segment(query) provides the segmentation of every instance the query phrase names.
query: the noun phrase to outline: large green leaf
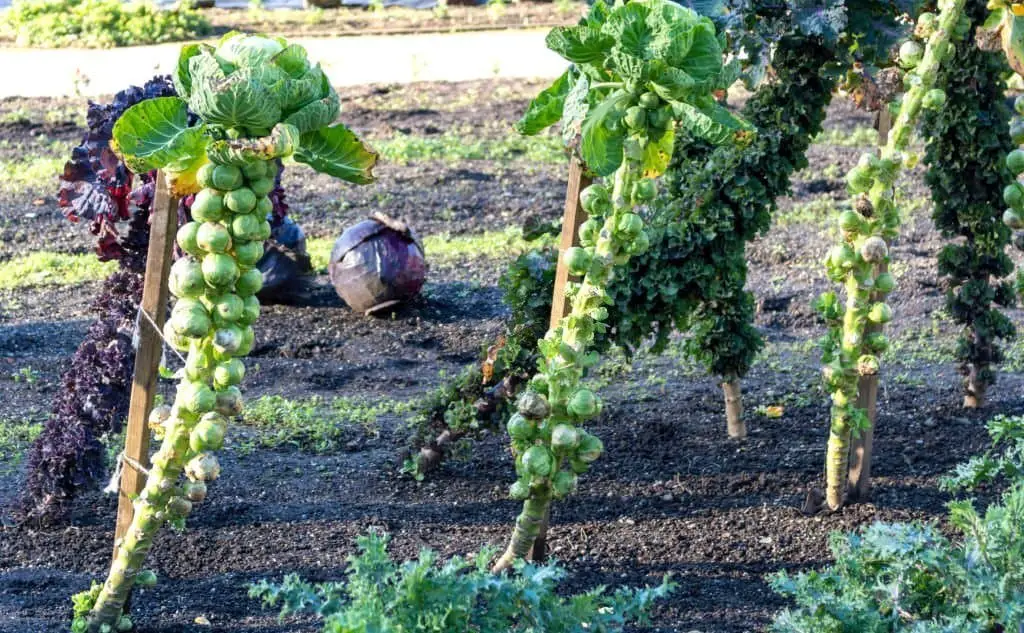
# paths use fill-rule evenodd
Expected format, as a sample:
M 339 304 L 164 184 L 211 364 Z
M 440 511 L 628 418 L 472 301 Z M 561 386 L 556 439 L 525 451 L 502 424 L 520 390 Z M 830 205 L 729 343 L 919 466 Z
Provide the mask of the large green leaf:
M 270 65 L 239 69 L 229 75 L 224 72 L 219 61 L 212 55 L 205 53 L 190 58 L 189 67 L 192 79 L 192 92 L 188 101 L 189 108 L 207 123 L 232 128 L 267 130 L 280 121 L 282 113 L 279 104 L 279 97 L 270 90 L 275 70 L 277 79 L 285 75 L 283 71 Z
M 296 78 L 304 76 L 309 68 L 309 62 L 307 56 L 307 51 L 302 47 L 291 43 L 273 58 L 273 62 L 292 77 Z
M 202 52 L 199 44 L 185 44 L 180 51 L 176 68 L 172 77 L 173 83 L 178 96 L 184 99 L 188 99 L 191 92 L 192 80 L 189 68 L 189 60 Z
M 723 144 L 730 141 L 740 142 L 744 136 L 748 136 L 752 129 L 748 124 L 708 97 L 695 104 L 676 101 L 671 103 L 677 122 L 693 136 L 714 144 Z
M 124 112 L 113 127 L 112 147 L 130 169 L 137 173 L 157 169 L 165 169 L 177 194 L 189 193 L 195 186 L 194 176 L 199 167 L 206 162 L 206 151 L 209 140 L 205 133 L 205 125 L 189 126 L 186 102 L 178 97 L 162 97 L 142 101 Z
M 582 133 L 582 125 L 590 108 L 591 103 L 590 82 L 586 76 L 577 76 L 572 81 L 572 86 L 564 101 L 562 116 L 562 139 L 566 146 L 573 146 Z
M 295 154 L 295 160 L 308 164 L 316 170 L 356 184 L 366 184 L 374 181 L 372 170 L 379 156 L 363 144 L 361 140 L 346 126 L 338 124 L 330 127 L 303 134 L 300 145 Z
M 674 128 L 670 127 L 659 139 L 655 140 L 651 139 L 644 149 L 643 170 L 643 176 L 653 178 L 662 175 L 668 168 L 672 155 L 674 147 L 675 135 Z
M 308 104 L 299 110 L 285 118 L 285 122 L 295 126 L 303 134 L 323 128 L 334 122 L 340 111 L 340 104 L 338 95 L 332 90 L 328 96 Z
M 282 80 L 280 90 L 273 91 L 278 97 L 282 112 L 287 116 L 299 110 L 305 106 L 313 102 L 329 96 L 334 92 L 321 68 L 317 65 L 309 69 L 302 77 L 296 78 L 286 75 Z M 329 124 L 332 120 L 323 125 Z
M 602 33 L 599 29 L 586 25 L 581 25 L 570 27 L 555 27 L 546 38 L 546 43 L 549 49 L 557 53 L 570 62 L 583 64 L 600 62 L 614 43 L 612 38 Z
M 669 59 L 670 64 L 684 71 L 696 80 L 702 82 L 714 80 L 722 71 L 722 63 L 723 51 L 721 45 L 716 36 L 714 28 L 709 19 L 703 18 L 691 32 L 693 37 L 691 46 L 683 59 Z
M 571 87 L 570 82 L 570 70 L 567 70 L 550 86 L 542 91 L 532 100 L 523 116 L 514 126 L 517 132 L 524 135 L 534 135 L 558 122 L 562 117 L 566 99 Z
M 275 126 L 270 135 L 258 138 L 245 138 L 214 141 L 208 149 L 208 154 L 211 159 L 219 163 L 235 165 L 241 167 L 251 164 L 255 161 L 265 161 L 289 156 L 294 153 L 300 142 L 300 132 L 292 125 L 283 123 Z
M 623 157 L 624 131 L 620 121 L 615 121 L 613 111 L 628 98 L 628 94 L 622 91 L 615 91 L 595 107 L 589 110 L 582 124 L 582 136 L 580 150 L 584 163 L 599 176 L 609 176 L 621 165 Z M 613 130 L 611 124 L 616 126 Z

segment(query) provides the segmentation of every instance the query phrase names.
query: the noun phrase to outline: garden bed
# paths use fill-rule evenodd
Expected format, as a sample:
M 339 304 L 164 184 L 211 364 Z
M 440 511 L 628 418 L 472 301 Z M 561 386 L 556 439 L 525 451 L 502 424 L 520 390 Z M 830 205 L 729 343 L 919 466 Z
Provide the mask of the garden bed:
M 655 613 L 651 630 L 734 633 L 761 629 L 784 603 L 763 582 L 767 573 L 825 563 L 827 535 L 878 520 L 936 519 L 945 513 L 936 479 L 987 442 L 982 422 L 996 412 L 1024 412 L 1022 354 L 1017 345 L 986 410 L 965 413 L 952 355 L 956 332 L 940 312 L 944 295 L 936 280 L 935 255 L 942 241 L 932 226 L 920 166 L 901 182 L 908 220 L 894 254 L 900 287 L 890 300 L 899 317 L 883 382 L 876 440 L 875 501 L 819 517 L 799 512 L 809 485 L 821 481 L 828 414 L 812 340 L 824 332 L 808 304 L 827 284 L 819 261 L 833 241 L 834 202 L 846 196 L 842 176 L 871 141 L 870 118 L 838 103 L 832 107 L 825 135 L 810 151 L 811 168 L 797 175 L 793 196 L 783 201 L 772 232 L 752 247 L 750 288 L 760 300 L 757 320 L 770 344 L 744 383 L 750 436 L 743 444 L 726 440 L 719 388 L 672 347 L 664 357 L 608 360 L 593 378 L 607 404 L 592 428 L 608 449 L 574 496 L 554 506 L 551 546 L 570 571 L 570 587 L 652 583 L 670 571 L 681 586 Z M 151 559 L 162 583 L 137 598 L 134 619 L 144 633 L 191 631 L 315 631 L 311 622 L 280 622 L 245 595 L 247 582 L 296 572 L 311 579 L 336 578 L 360 533 L 373 526 L 392 532 L 395 553 L 407 558 L 426 545 L 447 555 L 503 544 L 519 505 L 505 496 L 514 471 L 503 436 L 488 437 L 420 483 L 398 475 L 404 438 L 401 415 L 389 413 L 369 424 L 352 424 L 340 432 L 338 446 L 323 455 L 287 445 L 259 449 L 260 428 L 234 428 L 223 457 L 224 473 L 184 533 L 161 533 Z M 451 234 L 451 243 L 522 224 L 525 219 L 558 220 L 561 211 L 566 164 L 540 146 L 514 147 L 509 128 L 538 86 L 527 82 L 478 82 L 460 85 L 375 86 L 343 91 L 344 119 L 372 144 L 389 148 L 393 163 L 381 165 L 378 184 L 360 188 L 340 186 L 302 166 L 288 167 L 285 183 L 295 215 L 308 234 L 329 242 L 343 227 L 377 210 L 407 220 L 423 235 Z M 421 300 L 385 318 L 365 319 L 342 306 L 321 274 L 315 281 L 312 307 L 269 306 L 259 324 L 246 391 L 249 400 L 267 394 L 303 399 L 413 402 L 468 361 L 499 331 L 503 312 L 495 282 L 517 246 L 427 251 L 434 262 Z M 75 503 L 72 528 L 0 527 L 0 633 L 65 631 L 69 617 L 69 596 L 106 571 L 112 542 L 115 499 L 92 492 Z M 45 415 L 62 367 L 89 323 L 87 307 L 97 285 L 0 288 L 0 430 Z M 87 255 L 92 240 L 84 228 L 69 230 L 52 197 L 55 187 L 26 176 L 24 188 L 0 188 L 0 266 L 38 250 Z M 0 101 L 0 164 L 41 156 L 81 134 L 77 100 Z M 0 507 L 15 502 L 21 472 L 0 473 Z M 504 152 L 500 160 L 476 158 L 459 134 L 480 143 L 480 153 Z

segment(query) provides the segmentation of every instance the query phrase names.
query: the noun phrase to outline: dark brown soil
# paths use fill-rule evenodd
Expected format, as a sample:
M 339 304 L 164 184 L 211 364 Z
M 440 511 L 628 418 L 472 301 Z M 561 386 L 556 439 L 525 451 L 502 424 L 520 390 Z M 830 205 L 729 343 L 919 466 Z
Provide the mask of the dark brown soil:
M 807 202 L 844 198 L 841 175 L 862 150 L 841 145 L 814 145 L 810 169 L 800 174 L 772 232 L 751 247 L 751 290 L 760 298 L 759 320 L 770 346 L 743 385 L 751 437 L 742 443 L 725 439 L 721 394 L 714 382 L 677 353 L 639 359 L 627 368 L 605 367 L 599 380 L 608 405 L 592 429 L 604 440 L 608 452 L 582 480 L 579 493 L 554 507 L 552 553 L 569 568 L 569 588 L 650 583 L 671 572 L 680 589 L 656 609 L 651 631 L 743 632 L 761 630 L 784 604 L 765 584 L 766 574 L 827 563 L 827 535 L 879 520 L 940 520 L 947 498 L 936 486 L 937 478 L 984 444 L 983 421 L 997 412 L 1022 412 L 1024 374 L 1004 372 L 987 409 L 972 414 L 960 410 L 960 382 L 948 352 L 955 328 L 939 313 L 942 303 L 933 257 L 942 241 L 930 225 L 927 205 L 911 213 L 896 252 L 901 286 L 894 298 L 898 355 L 885 368 L 877 433 L 874 501 L 830 515 L 807 517 L 798 512 L 806 490 L 821 478 L 827 419 L 827 401 L 819 386 L 817 353 L 806 342 L 823 333 L 807 305 L 826 285 L 819 261 L 831 241 L 831 211 L 823 208 L 807 218 Z M 150 559 L 162 582 L 136 596 L 133 615 L 140 631 L 152 633 L 195 631 L 296 632 L 317 630 L 309 621 L 281 622 L 245 596 L 245 583 L 295 572 L 312 579 L 338 579 L 356 535 L 374 526 L 392 532 L 395 552 L 407 558 L 426 545 L 447 555 L 502 545 L 518 507 L 504 495 L 514 468 L 501 436 L 485 436 L 464 459 L 449 461 L 424 484 L 400 477 L 395 468 L 405 434 L 398 419 L 384 419 L 379 434 L 362 437 L 342 452 L 317 456 L 294 450 L 224 451 L 224 474 L 183 533 L 163 532 Z M 368 319 L 355 315 L 335 299 L 321 277 L 314 307 L 269 306 L 260 322 L 246 391 L 250 398 L 265 394 L 417 398 L 467 361 L 498 331 L 503 313 L 495 281 L 505 261 L 478 257 L 457 266 L 435 267 L 422 299 L 386 318 Z M 471 233 L 518 223 L 529 215 L 555 220 L 560 212 L 564 167 L 517 162 L 465 161 L 381 167 L 379 184 L 364 188 L 341 187 L 300 167 L 288 170 L 286 183 L 301 223 L 311 235 L 336 235 L 343 226 L 375 210 L 406 218 L 422 233 Z M 53 529 L 0 526 L 0 633 L 64 631 L 70 614 L 68 597 L 103 575 L 110 556 L 114 507 L 112 498 L 93 492 L 75 504 L 72 526 Z M 95 284 L 72 289 L 28 289 L 0 294 L 0 392 L 4 420 L 46 410 L 60 371 L 88 324 L 87 305 Z M 348 93 L 347 120 L 372 139 L 401 130 L 420 135 L 439 133 L 454 124 L 473 127 L 514 121 L 533 85 L 488 84 L 359 89 Z M 41 248 L 87 251 L 91 241 L 83 229 L 68 230 L 50 196 L 40 208 L 32 203 L 44 191 L 0 198 L 4 258 Z M 871 120 L 838 103 L 831 111 L 831 129 L 868 125 Z M 27 124 L 0 125 L 0 139 L 28 143 L 37 131 Z M 0 504 L 14 502 L 21 474 L 0 476 Z M 901 183 L 908 202 L 926 195 L 919 169 Z M 41 376 L 31 385 L 1 378 L 27 365 Z M 474 90 L 485 96 L 454 109 L 442 103 Z M 757 411 L 772 404 L 785 407 L 781 418 L 768 418 Z M 43 131 L 64 139 L 62 128 Z

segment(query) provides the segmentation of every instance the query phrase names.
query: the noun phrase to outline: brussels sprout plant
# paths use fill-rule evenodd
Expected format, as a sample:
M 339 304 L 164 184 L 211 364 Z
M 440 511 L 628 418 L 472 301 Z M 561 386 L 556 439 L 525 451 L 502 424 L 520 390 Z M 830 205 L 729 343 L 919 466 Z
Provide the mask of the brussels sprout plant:
M 331 125 L 339 111 L 339 99 L 319 65 L 310 64 L 302 47 L 277 39 L 231 33 L 214 46 L 191 44 L 183 47 L 173 79 L 178 96 L 151 99 L 133 106 L 119 119 L 113 131 L 115 149 L 134 172 L 163 168 L 177 195 L 196 193 L 192 208 L 193 221 L 180 228 L 176 239 L 184 254 L 171 268 L 169 287 L 177 301 L 163 333 L 167 343 L 188 355 L 173 407 L 156 409 L 150 420 L 162 444 L 154 457 L 142 494 L 134 501 L 134 518 L 116 551 L 107 582 L 76 597 L 74 631 L 106 631 L 124 625 L 121 614 L 131 587 L 144 572 L 142 567 L 157 531 L 167 521 L 181 522 L 206 494 L 206 483 L 217 478 L 220 470 L 215 453 L 222 445 L 228 421 L 242 411 L 239 386 L 246 372 L 241 360 L 253 346 L 253 325 L 261 312 L 256 296 L 263 278 L 255 267 L 270 231 L 269 215 L 277 159 L 290 156 L 321 171 L 354 183 L 370 183 L 376 158 L 345 125 Z M 190 125 L 189 111 L 199 118 Z
M 904 97 L 888 140 L 879 156 L 867 152 L 847 176 L 848 189 L 855 197 L 853 208 L 842 212 L 838 218 L 841 240 L 826 256 L 825 266 L 830 280 L 843 283 L 846 293 L 845 306 L 834 292 L 826 292 L 816 302 L 816 307 L 831 327 L 824 343 L 823 370 L 826 387 L 832 393 L 831 421 L 826 460 L 826 503 L 832 511 L 844 504 L 849 464 L 850 433 L 866 429 L 870 423 L 865 411 L 857 406 L 858 376 L 877 374 L 879 367 L 879 355 L 888 347 L 884 333 L 867 331 L 869 325 L 882 326 L 893 319 L 892 309 L 883 299 L 895 286 L 892 275 L 883 269 L 890 261 L 888 242 L 897 236 L 900 219 L 894 200 L 894 187 L 900 168 L 915 163 L 916 157 L 905 153 L 926 98 L 933 103 L 941 100 L 934 87 L 941 63 L 952 54 L 954 34 L 962 20 L 965 0 L 943 0 L 938 18 L 924 19 L 934 24 L 920 58 L 906 46 L 901 62 L 907 73 L 904 84 L 910 87 Z
M 604 179 L 581 192 L 581 203 L 590 217 L 579 229 L 580 245 L 561 254 L 572 273 L 583 280 L 566 286 L 571 312 L 539 342 L 539 370 L 517 402 L 518 411 L 507 421 L 518 477 L 509 494 L 525 503 L 505 552 L 495 564 L 494 571 L 500 572 L 528 554 L 549 512 L 551 500 L 571 494 L 579 476 L 602 454 L 602 441 L 580 427 L 601 412 L 601 399 L 580 383 L 586 369 L 599 360 L 591 348 L 596 334 L 605 332 L 610 298 L 606 289 L 619 269 L 648 248 L 648 238 L 638 208 L 651 202 L 658 192 L 654 178 L 664 172 L 673 153 L 677 125 L 697 137 L 720 143 L 750 136 L 743 125 L 713 100 L 712 91 L 726 87 L 736 78 L 735 69 L 722 67 L 722 45 L 710 20 L 667 0 L 641 0 L 610 8 L 598 0 L 579 26 L 553 29 L 546 40 L 549 47 L 575 65 L 553 84 L 532 102 L 517 129 L 531 135 L 561 120 L 568 137 L 580 135 L 580 153 L 587 167 Z

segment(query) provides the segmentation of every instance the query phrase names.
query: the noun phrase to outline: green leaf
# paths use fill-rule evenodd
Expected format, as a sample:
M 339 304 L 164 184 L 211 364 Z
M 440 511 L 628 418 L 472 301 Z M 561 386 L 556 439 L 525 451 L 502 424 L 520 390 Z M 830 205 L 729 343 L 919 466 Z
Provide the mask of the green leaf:
M 570 27 L 555 27 L 546 38 L 546 43 L 549 49 L 557 53 L 570 62 L 582 64 L 600 62 L 615 41 L 596 28 L 586 25 Z
M 309 70 L 300 78 L 285 77 L 276 93 L 278 96 L 281 109 L 286 117 L 315 101 L 334 96 L 334 102 L 338 101 L 337 97 L 326 76 L 318 64 Z M 336 111 L 331 119 L 317 127 L 321 127 L 330 124 L 337 113 Z
M 319 171 L 356 184 L 366 184 L 374 181 L 372 170 L 379 156 L 363 144 L 350 129 L 340 123 L 334 126 L 302 134 L 300 146 L 295 153 L 296 160 L 307 164 Z
M 281 52 L 274 56 L 272 60 L 274 64 L 281 68 L 290 76 L 294 78 L 298 78 L 303 76 L 309 71 L 309 62 L 307 56 L 307 52 L 302 46 L 291 44 L 285 47 Z
M 590 82 L 586 76 L 575 77 L 572 83 L 572 87 L 565 98 L 562 115 L 562 136 L 565 146 L 572 146 L 582 133 L 582 125 L 590 108 L 591 101 L 589 88 Z
M 722 71 L 722 48 L 715 34 L 714 28 L 709 19 L 705 18 L 692 31 L 692 44 L 683 58 L 674 60 L 670 59 L 669 63 L 684 71 L 696 80 L 702 82 L 714 80 Z
M 192 90 L 188 102 L 188 107 L 207 123 L 232 128 L 263 130 L 272 128 L 281 118 L 282 112 L 279 104 L 280 96 L 269 89 L 275 71 L 283 76 L 284 72 L 274 66 L 266 65 L 250 68 L 241 68 L 227 75 L 214 55 L 204 53 L 190 58 L 189 67 L 192 79 Z M 278 87 L 278 93 L 284 88 Z
M 532 100 L 523 116 L 514 126 L 517 132 L 524 135 L 534 135 L 556 123 L 562 118 L 566 98 L 570 90 L 570 70 L 567 70 L 550 86 L 542 91 Z
M 674 147 L 675 135 L 674 129 L 670 127 L 657 141 L 650 139 L 644 150 L 643 167 L 643 174 L 645 177 L 652 178 L 659 176 L 667 170 L 671 159 Z
M 287 123 L 275 125 L 270 135 L 258 138 L 246 138 L 216 141 L 211 144 L 208 150 L 208 154 L 211 159 L 222 164 L 227 164 L 243 167 L 257 161 L 265 161 L 292 155 L 295 151 L 300 142 L 300 133 L 294 126 Z
M 695 137 L 717 145 L 723 144 L 729 141 L 739 142 L 743 138 L 742 132 L 750 132 L 751 128 L 748 124 L 709 98 L 698 105 L 677 101 L 670 102 L 679 124 Z
M 175 71 L 172 77 L 173 83 L 178 96 L 187 100 L 191 92 L 192 82 L 191 74 L 189 68 L 189 60 L 193 57 L 201 53 L 201 47 L 197 44 L 186 44 L 181 49 Z
M 138 173 L 155 169 L 165 169 L 175 192 L 179 194 L 189 193 L 195 186 L 195 173 L 206 160 L 206 151 L 209 140 L 205 133 L 205 125 L 189 127 L 186 102 L 178 97 L 161 97 L 143 101 L 126 110 L 114 125 L 112 145 L 115 151 L 131 170 Z
M 620 166 L 623 156 L 624 131 L 621 125 L 614 131 L 608 128 L 612 117 L 612 111 L 628 99 L 628 94 L 620 90 L 617 90 L 588 112 L 582 124 L 581 156 L 588 167 L 600 176 L 609 176 Z
M 340 110 L 340 103 L 337 94 L 332 91 L 328 96 L 308 104 L 299 110 L 285 118 L 285 122 L 295 126 L 302 134 L 326 127 L 335 121 Z

